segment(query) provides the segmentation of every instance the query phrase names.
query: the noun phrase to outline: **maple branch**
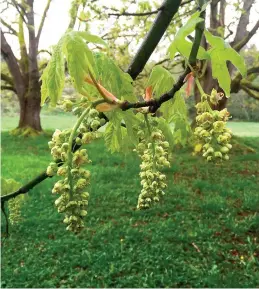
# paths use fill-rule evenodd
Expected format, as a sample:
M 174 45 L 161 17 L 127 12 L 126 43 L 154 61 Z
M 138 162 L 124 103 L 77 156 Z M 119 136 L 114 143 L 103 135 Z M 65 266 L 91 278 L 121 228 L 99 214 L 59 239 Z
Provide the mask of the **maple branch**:
M 52 0 L 48 0 L 48 1 L 44 10 L 41 20 L 38 31 L 37 35 L 36 37 L 38 43 L 39 41 L 41 34 L 44 24 L 47 14 L 48 10 L 49 10 L 50 4 Z
M 134 80 L 137 76 L 143 69 L 160 40 L 164 34 L 171 21 L 173 17 L 177 12 L 181 3 L 181 0 L 177 0 L 173 1 L 169 0 L 165 0 L 161 6 L 163 9 L 159 11 L 155 20 L 151 28 L 144 39 L 142 44 L 138 50 L 136 54 L 128 68 L 127 73 L 129 73 Z
M 14 87 L 15 86 L 6 85 L 2 85 L 1 83 L 1 90 L 9 90 L 14 92 L 15 94 L 16 92 L 16 91 Z
M 240 51 L 246 44 L 256 32 L 259 26 L 259 19 L 251 31 L 247 31 L 247 27 L 249 23 L 249 21 L 251 10 L 252 7 L 255 2 L 255 0 L 243 0 L 243 5 L 242 10 L 245 12 L 242 12 L 239 21 L 236 31 L 236 34 L 233 41 L 231 45 L 235 50 Z
M 6 40 L 2 30 L 1 31 L 1 53 L 3 57 L 6 62 L 11 75 L 12 75 L 14 84 L 16 90 L 20 95 L 23 94 L 24 90 L 23 78 L 19 67 L 18 62 L 10 46 Z
M 163 9 L 163 6 L 162 6 L 156 10 L 148 12 L 130 12 L 114 13 L 108 13 L 108 16 L 115 16 L 119 17 L 124 16 L 144 16 L 156 14 Z
M 19 13 L 22 18 L 22 20 L 25 21 L 23 22 L 27 24 L 27 22 L 24 16 L 24 15 L 28 16 L 27 15 L 25 8 L 15 0 L 11 0 L 11 1 L 13 5 L 16 9 L 18 13 Z
M 8 84 L 13 86 L 13 79 L 9 76 L 1 72 L 1 80 L 5 81 L 7 84 L 8 82 Z
M 240 86 L 242 78 L 241 72 L 240 74 L 239 72 L 231 82 L 231 92 L 236 93 L 240 90 Z M 259 66 L 254 66 L 256 67 L 251 67 L 251 68 L 247 70 L 247 76 L 251 75 L 252 74 L 259 73 Z
M 259 92 L 259 85 L 257 85 L 251 82 L 244 80 L 245 81 L 241 81 L 241 86 L 244 86 L 251 90 L 253 90 Z
M 175 94 L 184 84 L 185 77 L 190 73 L 190 70 L 189 65 L 185 70 L 183 74 L 179 77 L 177 82 L 175 83 L 170 91 L 164 94 L 158 99 L 154 99 L 147 101 L 132 103 L 126 101 L 121 105 L 121 109 L 125 111 L 126 110 L 133 108 L 149 107 L 149 112 L 154 113 L 155 113 L 160 106 L 165 102 L 173 98 Z M 196 65 L 196 59 L 203 34 L 205 22 L 204 20 L 205 18 L 205 11 L 201 12 L 200 16 L 203 20 L 203 21 L 197 24 L 195 30 L 195 35 L 190 54 L 189 59 L 189 63 L 192 67 Z M 200 7 L 202 7 L 204 1 L 203 0 L 199 0 Z
M 254 92 L 245 86 L 246 85 L 241 84 L 241 89 L 243 89 L 248 95 L 257 100 L 259 100 L 259 93 Z
M 259 19 L 254 26 L 246 35 L 240 42 L 234 45 L 234 49 L 237 51 L 240 51 L 249 41 L 254 35 L 257 31 L 259 28 Z
M 10 25 L 1 18 L 0 19 L 1 23 L 7 28 L 8 28 L 11 33 L 12 34 L 16 36 L 18 36 L 18 32 L 13 28 L 12 27 L 11 25 Z

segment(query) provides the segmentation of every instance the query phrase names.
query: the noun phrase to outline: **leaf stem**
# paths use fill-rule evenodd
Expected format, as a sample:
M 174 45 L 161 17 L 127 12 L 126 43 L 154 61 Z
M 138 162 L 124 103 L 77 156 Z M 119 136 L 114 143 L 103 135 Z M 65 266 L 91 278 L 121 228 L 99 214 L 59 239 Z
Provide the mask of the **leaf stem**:
M 69 145 L 67 154 L 68 158 L 67 161 L 68 169 L 68 173 L 69 187 L 69 192 L 70 199 L 71 201 L 73 189 L 72 191 L 73 186 L 73 182 L 71 173 L 73 156 L 73 151 L 72 153 L 73 145 L 73 140 L 76 134 L 77 130 L 82 122 L 89 111 L 91 107 L 90 105 L 89 107 L 87 107 L 77 121 L 73 128 L 69 138 Z
M 152 135 L 151 137 L 152 133 L 151 128 L 148 118 L 148 115 L 146 114 L 144 114 L 144 116 L 147 127 L 150 137 L 150 140 L 152 144 L 153 158 L 153 168 L 154 172 L 156 170 L 155 159 L 155 145 L 152 139 Z

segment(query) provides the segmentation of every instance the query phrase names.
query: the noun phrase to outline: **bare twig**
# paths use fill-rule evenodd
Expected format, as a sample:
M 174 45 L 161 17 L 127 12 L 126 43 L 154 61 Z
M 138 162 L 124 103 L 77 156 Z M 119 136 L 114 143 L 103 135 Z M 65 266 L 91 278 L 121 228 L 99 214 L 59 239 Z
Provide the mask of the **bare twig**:
M 48 1 L 44 10 L 41 20 L 38 31 L 38 32 L 36 37 L 38 43 L 40 38 L 40 37 L 44 24 L 47 14 L 48 11 L 50 6 L 51 0 L 48 0 Z
M 1 23 L 7 28 L 8 28 L 11 33 L 16 36 L 18 36 L 18 32 L 9 24 L 1 18 L 0 19 Z
M 144 16 L 156 14 L 164 8 L 162 7 L 161 7 L 158 9 L 153 11 L 145 12 L 130 12 L 114 13 L 108 13 L 108 16 L 115 16 L 119 17 L 124 16 Z

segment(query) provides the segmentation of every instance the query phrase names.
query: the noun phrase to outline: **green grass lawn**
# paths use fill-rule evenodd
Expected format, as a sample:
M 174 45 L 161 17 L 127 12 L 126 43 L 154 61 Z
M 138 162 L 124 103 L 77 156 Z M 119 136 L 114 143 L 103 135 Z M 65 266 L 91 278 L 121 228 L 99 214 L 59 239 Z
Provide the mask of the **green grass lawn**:
M 41 120 L 43 129 L 52 129 L 52 130 L 56 128 L 63 129 L 72 127 L 75 121 L 76 117 L 71 114 L 58 114 L 54 115 L 48 114 L 41 114 Z M 232 130 L 234 134 L 238 136 L 253 137 L 259 137 L 259 122 L 229 122 L 228 127 Z M 19 119 L 18 116 L 3 116 L 1 120 L 2 124 L 1 126 L 3 131 L 11 130 L 17 127 Z
M 87 227 L 79 236 L 75 236 L 65 230 L 62 220 L 62 215 L 58 214 L 53 204 L 56 196 L 51 194 L 51 189 L 57 178 L 49 179 L 41 183 L 28 194 L 22 213 L 23 221 L 17 225 L 10 226 L 11 236 L 2 243 L 2 287 L 16 288 L 91 287 L 241 287 L 259 287 L 259 138 L 244 138 L 242 142 L 256 149 L 257 153 L 244 153 L 234 147 L 235 155 L 231 155 L 231 161 L 217 165 L 209 164 L 185 150 L 174 152 L 172 167 L 166 171 L 169 183 L 165 198 L 155 207 L 146 211 L 136 211 L 137 197 L 140 191 L 138 159 L 135 155 L 123 156 L 116 154 L 110 154 L 105 150 L 102 140 L 89 145 L 89 154 L 93 162 L 91 167 L 92 177 L 87 222 Z M 45 136 L 30 139 L 16 138 L 5 132 L 2 135 L 2 176 L 8 178 L 12 178 L 24 184 L 43 170 L 50 160 L 47 144 L 49 138 Z M 2 231 L 4 228 L 4 221 L 2 217 Z
M 54 130 L 56 128 L 63 129 L 72 127 L 76 120 L 76 118 L 74 115 L 70 114 L 66 113 L 68 114 L 58 114 L 54 115 L 48 114 L 41 114 L 41 122 L 43 129 L 50 129 Z M 12 130 L 12 129 L 16 128 L 19 122 L 19 117 L 16 115 L 12 116 L 3 116 L 1 120 L 2 124 L 1 125 L 2 131 Z

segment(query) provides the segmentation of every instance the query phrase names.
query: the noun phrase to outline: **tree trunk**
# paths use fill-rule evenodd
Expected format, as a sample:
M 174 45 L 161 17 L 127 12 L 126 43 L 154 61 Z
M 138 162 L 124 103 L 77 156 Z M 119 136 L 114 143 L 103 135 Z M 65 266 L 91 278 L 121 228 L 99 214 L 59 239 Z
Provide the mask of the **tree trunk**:
M 35 90 L 27 93 L 26 97 L 21 97 L 19 102 L 20 104 L 20 117 L 18 129 L 23 129 L 28 128 L 38 132 L 42 131 L 41 123 L 40 118 L 40 112 L 41 108 L 40 103 L 40 91 Z

